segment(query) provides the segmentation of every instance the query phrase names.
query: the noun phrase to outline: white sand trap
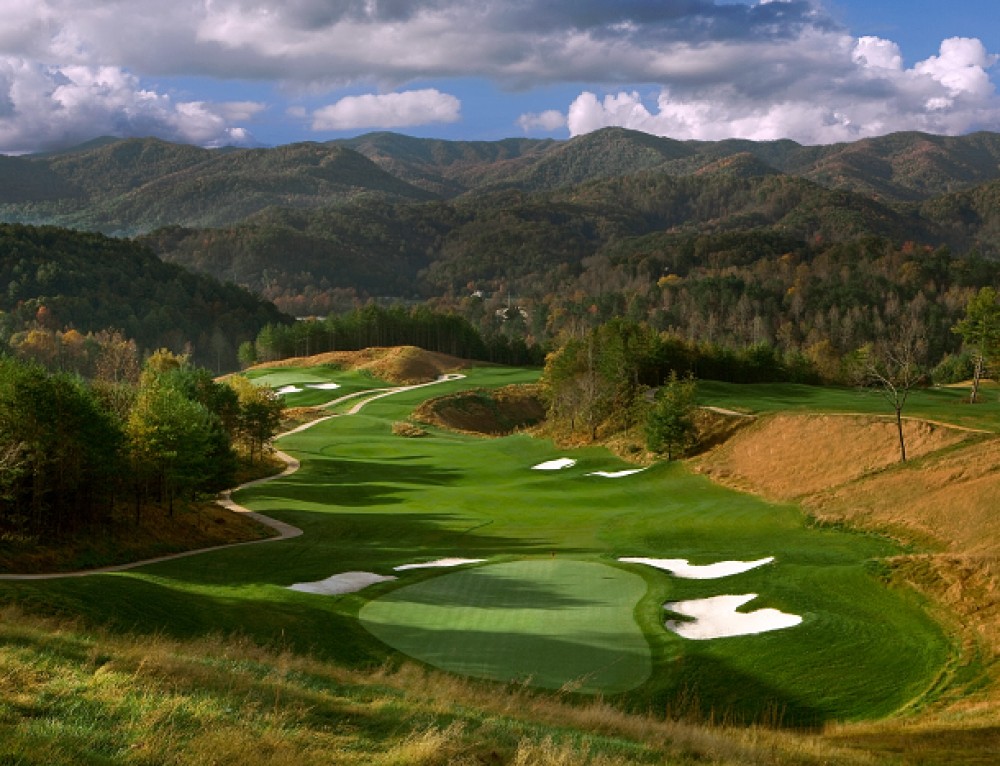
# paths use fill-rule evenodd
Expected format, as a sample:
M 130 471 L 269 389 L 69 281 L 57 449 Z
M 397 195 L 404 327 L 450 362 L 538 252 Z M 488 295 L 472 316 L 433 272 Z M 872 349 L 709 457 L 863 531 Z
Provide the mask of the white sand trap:
M 306 387 L 313 389 L 322 390 L 335 390 L 340 388 L 340 384 L 332 382 L 328 382 L 329 383 L 310 384 Z
M 335 595 L 356 592 L 376 583 L 398 579 L 394 576 L 385 576 L 370 572 L 360 571 L 350 571 L 334 575 L 321 581 L 292 584 L 288 589 L 301 592 L 325 595 Z
M 280 388 L 275 392 L 279 395 L 284 395 L 294 393 L 299 393 L 303 391 L 302 388 L 295 385 L 287 385 Z
M 429 562 L 402 565 L 394 567 L 394 571 L 401 571 L 415 569 L 438 567 L 451 567 L 474 563 L 479 563 L 485 561 L 485 559 L 447 558 L 444 558 Z
M 561 458 L 537 464 L 531 468 L 534 470 L 559 470 L 571 467 L 576 464 L 576 460 L 568 458 Z
M 696 640 L 702 640 L 754 634 L 789 628 L 802 623 L 802 617 L 770 608 L 762 609 L 747 613 L 737 612 L 738 608 L 756 598 L 757 593 L 738 595 L 726 595 L 679 602 L 667 602 L 663 608 L 695 619 L 691 621 L 667 620 L 665 624 L 666 628 L 685 638 Z
M 690 565 L 686 559 L 662 559 L 633 557 L 619 558 L 620 562 L 642 564 L 668 571 L 677 578 L 702 580 L 707 579 L 716 579 L 742 573 L 773 562 L 775 557 L 772 556 L 752 561 L 724 561 L 707 565 Z
M 631 469 L 627 469 L 614 472 L 600 471 L 592 472 L 585 475 L 589 476 L 595 476 L 612 479 L 625 477 L 645 471 L 648 468 L 644 467 L 645 468 Z

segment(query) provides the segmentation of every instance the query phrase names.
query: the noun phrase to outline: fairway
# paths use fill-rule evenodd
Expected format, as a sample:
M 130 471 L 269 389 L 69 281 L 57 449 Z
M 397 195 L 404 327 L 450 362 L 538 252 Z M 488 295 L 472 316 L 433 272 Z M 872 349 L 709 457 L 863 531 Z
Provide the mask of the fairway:
M 956 651 L 911 590 L 889 588 L 881 581 L 879 560 L 900 551 L 886 539 L 812 525 L 797 505 L 771 503 L 720 486 L 676 463 L 658 463 L 640 473 L 601 447 L 567 449 L 525 434 L 489 439 L 427 427 L 422 439 L 405 439 L 392 431 L 422 400 L 451 392 L 534 381 L 537 371 L 479 367 L 456 379 L 370 401 L 357 415 L 338 415 L 279 440 L 278 447 L 301 461 L 300 471 L 234 493 L 237 502 L 303 530 L 298 538 L 198 555 L 109 575 L 40 582 L 0 583 L 0 600 L 16 600 L 127 630 L 181 636 L 241 634 L 268 645 L 281 645 L 360 669 L 408 658 L 469 676 L 617 696 L 648 710 L 694 706 L 705 713 L 749 721 L 781 709 L 784 722 L 804 725 L 885 715 L 940 692 L 942 674 Z M 668 630 L 665 604 L 757 593 L 740 611 L 774 610 L 803 618 L 800 625 L 758 634 L 691 640 Z M 616 563 L 621 558 L 687 562 L 680 571 L 713 571 L 723 562 L 770 562 L 717 579 L 690 579 L 641 563 Z M 378 575 L 361 591 L 328 595 L 290 590 L 295 583 L 317 583 L 350 571 Z M 381 386 L 352 372 L 324 369 L 313 373 L 341 389 L 310 389 L 296 396 L 336 398 L 341 392 Z M 487 563 L 452 569 L 413 569 L 409 566 L 451 558 L 484 559 Z M 533 470 L 548 463 L 559 470 Z
M 646 583 L 638 576 L 600 563 L 548 558 L 482 566 L 437 577 L 398 589 L 364 607 L 359 614 L 362 624 L 382 641 L 402 652 L 441 669 L 492 680 L 524 682 L 546 688 L 560 688 L 566 685 L 581 691 L 616 693 L 634 688 L 646 681 L 652 669 L 649 647 L 632 614 L 646 590 Z

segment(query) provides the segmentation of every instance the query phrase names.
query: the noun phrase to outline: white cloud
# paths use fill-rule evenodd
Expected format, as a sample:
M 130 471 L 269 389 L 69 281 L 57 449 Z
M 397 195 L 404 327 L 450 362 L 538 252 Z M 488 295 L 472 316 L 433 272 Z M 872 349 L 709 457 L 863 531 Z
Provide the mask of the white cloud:
M 725 137 L 731 131 L 758 139 L 789 135 L 804 141 L 844 140 L 902 128 L 954 133 L 976 128 L 1000 129 L 1000 117 L 992 74 L 996 59 L 977 39 L 946 39 L 939 54 L 907 69 L 898 44 L 877 37 L 854 38 L 825 10 L 834 0 L 787 0 L 751 3 L 710 0 L 422 0 L 178 0 L 5 0 L 0 28 L 0 136 L 17 138 L 0 147 L 28 146 L 37 134 L 40 147 L 62 135 L 77 136 L 84 125 L 133 131 L 148 121 L 164 136 L 198 135 L 209 143 L 233 140 L 236 123 L 252 123 L 261 109 L 208 103 L 183 109 L 165 93 L 138 84 L 173 76 L 278 83 L 296 99 L 346 87 L 393 91 L 440 78 L 482 77 L 514 90 L 556 83 L 593 83 L 588 90 L 612 93 L 611 99 L 581 95 L 564 117 L 572 135 L 610 123 L 682 137 Z M 311 115 L 317 130 L 405 126 L 456 121 L 459 107 L 440 98 L 409 105 L 387 101 L 388 95 L 346 98 Z M 53 108 L 51 74 L 75 69 L 81 74 L 69 78 L 82 83 L 101 72 L 131 73 L 132 82 L 111 93 L 83 86 L 62 94 L 64 106 Z M 524 115 L 517 122 L 525 130 L 558 130 L 556 110 Z M 24 62 L 17 110 L 5 84 L 11 76 L 4 62 Z M 638 98 L 632 90 L 661 89 L 659 99 Z M 299 120 L 311 116 L 300 111 L 287 116 Z
M 316 110 L 313 115 L 312 129 L 318 131 L 341 130 L 352 130 L 362 128 L 394 128 L 457 122 L 460 118 L 461 102 L 455 96 L 432 89 L 417 90 L 383 94 L 371 94 L 345 97 L 333 104 Z
M 852 48 L 840 44 L 841 60 L 832 59 L 826 68 L 805 69 L 785 83 L 778 76 L 764 89 L 755 89 L 753 83 L 734 77 L 725 82 L 662 88 L 655 105 L 647 105 L 637 92 L 620 92 L 600 99 L 591 92 L 582 92 L 568 108 L 568 128 L 572 136 L 609 126 L 619 126 L 680 139 L 716 140 L 731 137 L 767 140 L 790 137 L 805 143 L 831 143 L 902 130 L 919 130 L 943 134 L 956 134 L 975 129 L 1000 126 L 1000 101 L 987 70 L 997 62 L 979 40 L 960 38 L 945 39 L 938 54 L 904 70 L 898 46 L 887 40 L 869 37 L 858 39 Z
M 262 105 L 246 102 L 215 105 L 198 101 L 175 101 L 168 95 L 143 88 L 136 77 L 120 68 L 77 65 L 48 67 L 29 60 L 13 57 L 0 57 L 0 150 L 12 153 L 68 146 L 101 135 L 128 136 L 153 136 L 202 145 L 247 144 L 253 142 L 248 130 L 233 126 L 231 122 L 248 118 L 259 111 Z
M 526 113 L 521 115 L 516 123 L 526 132 L 530 132 L 536 130 L 551 132 L 567 126 L 567 116 L 558 110 L 547 110 L 540 113 Z

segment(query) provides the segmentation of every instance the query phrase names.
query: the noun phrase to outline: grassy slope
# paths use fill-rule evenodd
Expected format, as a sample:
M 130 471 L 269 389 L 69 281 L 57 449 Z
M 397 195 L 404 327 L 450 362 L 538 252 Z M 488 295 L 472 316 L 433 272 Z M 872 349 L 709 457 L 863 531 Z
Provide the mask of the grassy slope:
M 517 686 L 499 687 L 408 667 L 359 672 L 280 650 L 266 649 L 245 640 L 207 636 L 187 641 L 82 629 L 77 624 L 29 617 L 14 608 L 0 610 L 0 763 L 64 766 L 123 764 L 239 764 L 243 766 L 310 766 L 322 764 L 381 766 L 425 766 L 503 764 L 514 766 L 596 766 L 778 763 L 783 764 L 868 764 L 873 761 L 850 749 L 833 747 L 819 738 L 750 729 L 707 728 L 681 722 L 624 714 L 598 699 L 579 706 Z
M 296 480 L 267 485 L 252 493 L 255 506 L 307 529 L 304 538 L 254 550 L 252 557 L 226 552 L 129 574 L 50 584 L 4 585 L 0 598 L 20 600 L 46 610 L 76 614 L 143 635 L 152 629 L 192 638 L 212 631 L 243 632 L 262 642 L 287 645 L 351 665 L 379 662 L 388 655 L 372 647 L 353 617 L 370 595 L 392 591 L 393 585 L 378 586 L 365 594 L 326 600 L 274 587 L 355 568 L 387 571 L 388 566 L 443 555 L 550 554 L 605 560 L 608 555 L 688 556 L 700 563 L 720 558 L 779 554 L 780 566 L 742 576 L 741 590 L 765 593 L 761 605 L 808 613 L 804 641 L 793 630 L 757 637 L 751 656 L 732 639 L 681 652 L 678 640 L 660 629 L 662 600 L 714 595 L 712 584 L 674 581 L 659 573 L 635 569 L 653 587 L 637 611 L 645 631 L 660 636 L 653 648 L 659 671 L 670 670 L 670 688 L 646 688 L 647 700 L 658 707 L 696 682 L 719 710 L 736 688 L 741 697 L 777 696 L 799 721 L 816 714 L 862 715 L 884 713 L 924 688 L 949 647 L 910 596 L 878 587 L 863 562 L 892 551 L 885 541 L 806 527 L 796 509 L 727 493 L 677 467 L 661 467 L 640 476 L 657 479 L 655 492 L 644 482 L 604 482 L 579 476 L 533 476 L 529 482 L 509 467 L 560 455 L 549 444 L 520 437 L 492 442 L 442 433 L 406 446 L 407 454 L 387 452 L 388 425 L 423 397 L 443 392 L 439 388 L 378 402 L 365 416 L 336 421 L 335 446 L 329 450 L 330 436 L 307 431 L 283 447 L 311 460 Z M 581 450 L 579 470 L 616 467 L 606 452 Z M 474 383 L 498 385 L 531 375 L 496 369 Z M 776 762 L 811 762 L 770 744 Z M 830 648 L 828 627 L 841 629 L 848 643 Z M 334 515 L 328 504 L 328 482 L 336 485 L 340 507 Z M 872 687 L 893 687 L 894 699 L 871 699 Z M 0 726 L 8 725 L 19 708 L 6 708 Z M 910 674 L 908 688 L 897 688 L 900 677 Z M 868 748 L 860 734 L 845 739 Z M 37 639 L 20 642 L 39 652 Z M 250 714 L 244 724 L 255 727 L 260 721 Z M 109 762 L 130 762 L 120 753 Z M 300 509 L 288 510 L 290 497 Z

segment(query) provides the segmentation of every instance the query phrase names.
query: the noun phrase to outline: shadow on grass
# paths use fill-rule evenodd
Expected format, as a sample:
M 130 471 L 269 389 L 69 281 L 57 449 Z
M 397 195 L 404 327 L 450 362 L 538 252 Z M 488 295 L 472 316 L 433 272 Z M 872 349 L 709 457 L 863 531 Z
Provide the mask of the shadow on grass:
M 662 710 L 670 717 L 721 725 L 760 725 L 775 728 L 789 728 L 813 731 L 839 716 L 843 708 L 854 704 L 856 694 L 840 698 L 829 690 L 818 690 L 815 699 L 806 700 L 798 694 L 781 689 L 765 679 L 734 667 L 721 658 L 704 654 L 689 654 L 681 657 L 671 669 L 669 677 L 657 680 L 649 686 L 647 709 Z M 645 691 L 640 689 L 635 700 Z
M 334 486 L 372 481 L 425 486 L 443 486 L 453 484 L 462 477 L 462 472 L 451 468 L 442 468 L 426 465 L 413 464 L 414 458 L 406 456 L 399 459 L 357 460 L 320 456 L 304 461 L 300 470 L 281 482 L 286 486 L 294 486 L 300 482 L 316 482 Z
M 546 689 L 568 688 L 586 693 L 620 693 L 638 687 L 646 681 L 650 672 L 649 649 L 641 635 L 610 631 L 606 633 L 579 633 L 576 638 L 560 637 L 499 630 L 456 630 L 393 624 L 369 619 L 363 613 L 361 622 L 375 637 L 409 657 L 457 674 L 504 682 L 524 683 Z
M 305 607 L 299 602 L 206 593 L 173 587 L 168 583 L 130 574 L 105 575 L 41 583 L 18 583 L 16 590 L 0 584 L 0 603 L 16 603 L 28 613 L 69 618 L 80 624 L 97 626 L 120 635 L 153 635 L 179 639 L 192 639 L 207 635 L 245 636 L 264 646 L 278 650 L 288 649 L 337 661 L 352 667 L 384 662 L 386 654 L 352 616 L 335 612 L 333 600 L 317 599 Z
M 391 567 L 447 556 L 490 559 L 499 556 L 548 555 L 554 546 L 551 540 L 507 536 L 500 533 L 484 534 L 495 528 L 460 514 L 436 513 L 382 513 L 297 511 L 273 512 L 275 516 L 305 530 L 302 536 L 279 542 L 229 549 L 136 569 L 136 573 L 170 579 L 196 586 L 238 588 L 260 585 L 288 586 L 294 583 L 316 581 L 341 572 L 357 570 L 397 575 Z M 427 569 L 407 574 L 415 580 Z M 563 548 L 559 551 L 566 555 L 579 552 Z
M 569 595 L 563 590 L 548 586 L 536 580 L 497 574 L 492 568 L 485 567 L 452 572 L 410 587 L 401 588 L 381 598 L 380 601 L 403 604 L 444 605 L 457 608 L 468 607 L 496 609 L 551 611 L 564 608 L 610 606 L 608 601 L 591 598 L 580 598 Z M 485 590 L 493 596 L 487 605 L 482 602 L 481 594 Z
M 953 727 L 904 729 L 901 725 L 897 730 L 887 728 L 866 734 L 831 734 L 830 739 L 838 744 L 845 745 L 896 760 L 902 758 L 908 763 L 964 765 L 977 766 L 996 763 L 1000 748 L 1000 727 L 970 724 L 967 728 Z

